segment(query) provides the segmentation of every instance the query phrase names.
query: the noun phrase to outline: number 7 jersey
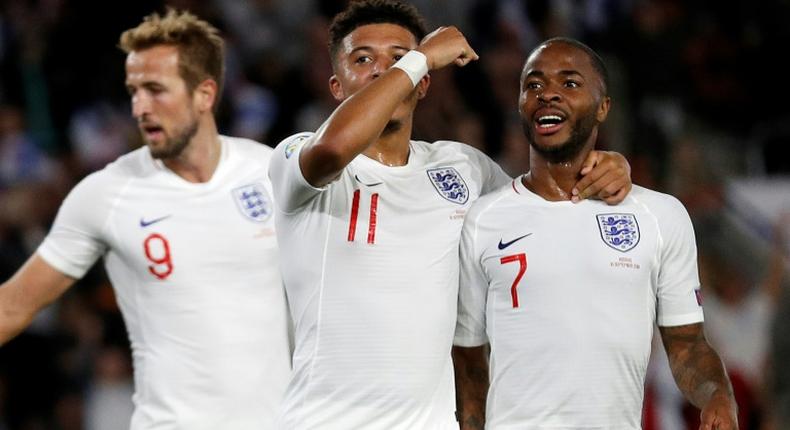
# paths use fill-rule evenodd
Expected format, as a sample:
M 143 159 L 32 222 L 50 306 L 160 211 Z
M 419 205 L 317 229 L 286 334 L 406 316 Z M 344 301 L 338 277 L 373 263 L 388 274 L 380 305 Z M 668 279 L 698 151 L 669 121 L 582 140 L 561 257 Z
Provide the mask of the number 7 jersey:
M 675 326 L 702 322 L 703 315 L 697 292 L 699 287 L 694 233 L 688 214 L 677 199 L 636 185 L 624 202 L 612 207 L 595 200 L 550 202 L 531 192 L 517 179 L 509 185 L 478 200 L 468 213 L 461 236 L 461 265 L 458 318 L 455 345 L 469 347 L 491 342 L 491 383 L 487 401 L 486 426 L 492 429 L 640 429 L 643 388 L 654 325 Z
M 135 380 L 134 411 L 131 429 L 224 429 L 233 430 L 272 429 L 290 372 L 290 346 L 288 336 L 287 308 L 279 270 L 279 256 L 273 222 L 274 209 L 267 172 L 272 149 L 250 140 L 222 137 L 222 156 L 212 178 L 206 183 L 189 183 L 152 158 L 147 147 L 137 149 L 80 182 L 64 201 L 52 230 L 37 252 L 53 267 L 74 278 L 80 278 L 102 256 L 131 340 Z
M 410 156 L 406 166 L 388 167 L 362 155 L 356 157 L 333 182 L 320 190 L 309 185 L 301 173 L 298 154 L 313 135 L 305 132 L 284 140 L 275 150 L 270 171 L 279 213 L 276 217 L 278 236 L 282 251 L 283 276 L 295 325 L 294 375 L 286 394 L 285 407 L 280 426 L 289 429 L 457 429 L 452 365 L 450 355 L 457 305 L 458 243 L 463 217 L 470 204 L 480 195 L 510 180 L 492 160 L 469 146 L 454 142 L 410 142 Z

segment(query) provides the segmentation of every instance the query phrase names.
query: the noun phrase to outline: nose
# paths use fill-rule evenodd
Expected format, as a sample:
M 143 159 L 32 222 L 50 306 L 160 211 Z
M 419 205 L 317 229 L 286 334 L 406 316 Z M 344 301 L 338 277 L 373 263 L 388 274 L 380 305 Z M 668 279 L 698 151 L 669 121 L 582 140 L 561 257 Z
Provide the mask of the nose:
M 555 86 L 547 84 L 542 91 L 538 92 L 537 96 L 539 101 L 543 103 L 557 102 L 561 100 L 561 93 L 556 90 Z
M 150 97 L 147 96 L 144 91 L 136 91 L 134 95 L 132 95 L 131 99 L 132 109 L 132 113 L 134 118 L 139 120 L 145 115 L 150 113 L 151 107 Z
M 393 59 L 387 58 L 380 58 L 374 62 L 372 72 L 372 76 L 374 79 L 377 78 L 391 67 L 395 62 Z

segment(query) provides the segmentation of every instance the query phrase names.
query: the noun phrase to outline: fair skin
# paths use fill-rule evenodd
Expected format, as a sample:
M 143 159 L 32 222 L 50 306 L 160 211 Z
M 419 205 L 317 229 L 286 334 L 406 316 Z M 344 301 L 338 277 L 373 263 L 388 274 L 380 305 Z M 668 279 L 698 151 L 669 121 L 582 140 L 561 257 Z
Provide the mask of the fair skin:
M 178 49 L 174 46 L 161 45 L 129 53 L 126 62 L 126 86 L 131 98 L 132 112 L 147 146 L 151 149 L 152 154 L 163 153 L 162 161 L 171 170 L 189 182 L 205 182 L 210 179 L 219 162 L 221 147 L 212 109 L 216 101 L 217 85 L 213 79 L 204 80 L 191 92 L 178 72 Z M 194 129 L 183 150 L 175 154 L 167 154 L 174 140 L 181 140 L 188 129 Z
M 126 61 L 126 85 L 131 97 L 133 117 L 137 120 L 143 139 L 155 158 L 159 158 L 167 167 L 186 181 L 196 183 L 208 181 L 218 166 L 221 149 L 212 109 L 217 97 L 217 83 L 209 78 L 199 84 L 191 92 L 178 72 L 178 52 L 175 47 L 159 45 L 143 50 L 130 52 Z M 0 286 L 0 344 L 4 344 L 27 327 L 38 312 L 61 296 L 77 280 L 62 273 L 43 260 L 38 254 L 34 254 L 16 273 L 13 277 Z M 183 136 L 189 136 L 182 150 L 172 153 L 172 149 Z
M 456 27 L 441 27 L 428 35 L 419 44 L 412 32 L 396 24 L 381 23 L 360 26 L 345 37 L 334 61 L 335 72 L 329 83 L 331 93 L 341 104 L 318 130 L 314 139 L 300 153 L 300 167 L 305 178 L 312 186 L 321 187 L 331 183 L 355 157 L 361 154 L 390 166 L 402 166 L 408 163 L 413 113 L 419 99 L 426 95 L 431 78 L 425 75 L 415 88 L 405 72 L 391 66 L 410 50 L 415 49 L 426 55 L 429 70 L 436 70 L 452 64 L 464 66 L 479 57 Z M 577 182 L 572 193 L 574 201 L 595 195 L 612 204 L 621 201 L 630 189 L 630 174 L 627 163 L 619 154 L 593 152 L 585 162 L 583 170 L 584 177 Z
M 565 43 L 555 42 L 535 51 L 527 61 L 522 78 L 520 98 L 520 111 L 531 144 L 530 153 L 531 171 L 522 177 L 523 184 L 532 191 L 549 201 L 570 200 L 571 191 L 582 167 L 584 157 L 593 149 L 597 136 L 598 125 L 606 119 L 611 103 L 604 90 L 601 78 L 594 68 L 588 55 L 579 48 Z M 660 327 L 661 335 L 677 385 L 691 403 L 701 410 L 701 430 L 737 430 L 737 408 L 730 383 L 718 354 L 710 346 L 705 338 L 702 323 L 674 327 Z M 470 348 L 454 347 L 454 353 L 463 429 L 483 429 L 485 420 L 485 393 L 488 388 L 488 365 L 484 347 Z M 552 159 L 551 152 L 570 144 L 574 129 L 585 123 L 590 126 L 589 135 L 581 134 L 579 152 L 564 160 Z M 548 116 L 561 118 L 559 122 L 545 120 Z

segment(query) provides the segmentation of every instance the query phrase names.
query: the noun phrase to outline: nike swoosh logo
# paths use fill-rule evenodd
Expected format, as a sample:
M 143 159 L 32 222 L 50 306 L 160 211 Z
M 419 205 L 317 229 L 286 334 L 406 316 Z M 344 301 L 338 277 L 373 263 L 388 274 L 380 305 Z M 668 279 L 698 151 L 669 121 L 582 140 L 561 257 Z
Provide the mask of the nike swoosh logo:
M 161 217 L 146 221 L 145 219 L 141 218 L 140 221 L 140 227 L 144 228 L 156 223 L 157 223 L 170 217 L 172 215 L 167 215 Z
M 503 243 L 501 239 L 498 245 L 498 250 L 502 250 L 508 247 L 514 243 L 522 239 L 531 235 L 533 233 L 529 233 L 505 243 Z
M 360 183 L 366 186 L 371 187 L 379 185 L 380 185 L 384 182 L 368 183 L 363 182 L 355 173 L 355 179 Z

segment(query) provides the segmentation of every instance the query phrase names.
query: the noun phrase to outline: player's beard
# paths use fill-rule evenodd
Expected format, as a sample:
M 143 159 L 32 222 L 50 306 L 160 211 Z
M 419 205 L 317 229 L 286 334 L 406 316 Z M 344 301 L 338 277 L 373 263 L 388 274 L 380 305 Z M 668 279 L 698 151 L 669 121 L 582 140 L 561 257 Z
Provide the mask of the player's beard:
M 555 146 L 542 146 L 536 143 L 536 138 L 532 120 L 522 119 L 522 127 L 531 147 L 541 154 L 546 160 L 552 163 L 561 163 L 570 161 L 578 156 L 585 146 L 591 135 L 594 128 L 597 124 L 596 116 L 593 114 L 583 116 L 572 124 L 571 132 L 569 138 L 562 144 Z
M 198 128 L 198 120 L 192 117 L 191 120 L 186 126 L 175 131 L 173 137 L 167 137 L 163 146 L 157 147 L 149 144 L 150 151 L 153 158 L 158 159 L 171 159 L 179 156 L 188 145 L 192 138 L 196 135 Z

